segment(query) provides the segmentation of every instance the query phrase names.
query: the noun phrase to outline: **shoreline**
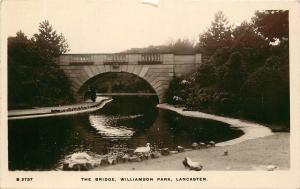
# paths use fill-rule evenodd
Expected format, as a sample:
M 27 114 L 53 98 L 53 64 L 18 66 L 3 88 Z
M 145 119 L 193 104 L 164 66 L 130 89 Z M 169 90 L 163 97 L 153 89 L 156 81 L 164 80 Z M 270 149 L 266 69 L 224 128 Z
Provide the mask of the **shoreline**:
M 122 163 L 115 165 L 105 166 L 101 166 L 92 170 L 93 171 L 117 171 L 139 170 L 160 171 L 165 170 L 190 171 L 183 166 L 182 162 L 185 157 L 189 157 L 194 161 L 200 162 L 203 166 L 203 171 L 246 171 L 252 170 L 267 171 L 269 166 L 275 166 L 275 171 L 286 170 L 290 168 L 290 132 L 279 132 L 273 133 L 271 129 L 262 125 L 242 120 L 198 112 L 187 111 L 183 111 L 183 108 L 176 108 L 167 104 L 160 104 L 156 107 L 163 109 L 174 111 L 183 116 L 193 117 L 205 119 L 211 119 L 229 124 L 233 127 L 241 129 L 245 134 L 238 138 L 220 143 L 217 143 L 215 147 L 208 148 L 183 152 L 161 157 L 156 159 L 151 159 L 140 162 L 134 162 Z M 223 155 L 226 150 L 229 155 Z
M 231 128 L 232 127 L 237 128 L 243 131 L 245 133 L 244 134 L 237 138 L 228 141 L 217 143 L 216 142 L 216 146 L 224 146 L 237 144 L 242 142 L 248 140 L 274 135 L 274 134 L 271 129 L 267 127 L 257 123 L 247 121 L 234 118 L 225 117 L 196 111 L 184 111 L 183 108 L 178 108 L 168 104 L 158 104 L 157 107 L 161 109 L 169 110 L 177 113 L 182 116 L 189 117 L 205 119 L 208 119 L 218 121 L 229 124 Z
M 234 145 L 220 146 L 197 150 L 187 151 L 166 156 L 159 157 L 161 158 L 145 160 L 141 162 L 134 162 L 120 163 L 115 165 L 101 166 L 93 169 L 90 171 L 172 171 L 190 171 L 189 169 L 184 167 L 182 163 L 185 157 L 189 157 L 192 161 L 199 162 L 203 167 L 203 171 L 268 171 L 268 166 L 276 166 L 275 171 L 284 171 L 290 169 L 290 156 L 289 143 L 290 133 L 280 133 L 280 132 L 273 135 L 246 141 Z M 224 157 L 224 151 L 228 151 L 228 155 Z
M 107 97 L 102 97 L 96 102 L 89 102 L 77 104 L 61 106 L 51 107 L 38 108 L 34 109 L 14 110 L 9 110 L 8 113 L 8 120 L 28 119 L 35 118 L 46 117 L 61 116 L 65 116 L 78 114 L 85 113 L 93 112 L 103 107 L 108 103 L 112 101 L 113 100 Z

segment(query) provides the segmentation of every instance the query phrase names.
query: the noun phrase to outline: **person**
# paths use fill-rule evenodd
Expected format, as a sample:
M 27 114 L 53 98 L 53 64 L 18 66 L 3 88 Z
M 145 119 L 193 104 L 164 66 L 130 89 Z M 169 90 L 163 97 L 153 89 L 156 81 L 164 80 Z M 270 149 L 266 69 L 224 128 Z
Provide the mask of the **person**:
M 92 92 L 90 87 L 88 87 L 88 88 L 84 95 L 84 100 L 91 99 L 91 93 L 92 95 L 91 91 Z
M 92 88 L 91 93 L 91 99 L 94 103 L 96 101 L 96 97 L 97 97 L 96 93 L 96 89 L 94 88 Z

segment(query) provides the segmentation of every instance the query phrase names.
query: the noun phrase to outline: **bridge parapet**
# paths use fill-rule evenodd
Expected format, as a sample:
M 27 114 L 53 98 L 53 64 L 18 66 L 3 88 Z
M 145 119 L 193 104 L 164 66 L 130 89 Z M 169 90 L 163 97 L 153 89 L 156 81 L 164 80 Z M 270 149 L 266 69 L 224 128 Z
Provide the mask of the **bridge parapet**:
M 129 56 L 128 56 L 125 54 L 106 54 L 108 55 L 104 55 L 103 65 L 104 64 L 111 64 L 115 63 L 120 64 L 128 64 L 129 62 Z
M 164 64 L 180 64 L 184 61 L 184 64 L 188 64 L 201 63 L 198 57 L 201 59 L 201 54 L 189 55 L 163 54 L 157 53 L 149 53 L 133 54 L 117 53 L 112 54 L 65 54 L 60 56 L 58 63 L 60 65 L 80 65 L 78 66 L 87 65 L 96 65 L 119 64 L 134 64 L 132 65 L 139 64 L 145 65 Z

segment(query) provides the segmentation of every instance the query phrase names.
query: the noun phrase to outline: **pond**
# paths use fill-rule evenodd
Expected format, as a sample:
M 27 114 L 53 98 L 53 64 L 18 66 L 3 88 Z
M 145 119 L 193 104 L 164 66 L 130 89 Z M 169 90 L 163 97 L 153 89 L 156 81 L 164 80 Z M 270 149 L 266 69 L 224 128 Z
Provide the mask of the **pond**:
M 67 155 L 77 152 L 83 151 L 95 154 L 103 154 L 107 153 L 107 148 L 112 147 L 122 147 L 135 148 L 139 146 L 144 146 L 148 142 L 152 145 L 160 148 L 167 147 L 170 149 L 174 149 L 179 145 L 190 149 L 193 142 L 208 142 L 212 140 L 216 142 L 220 142 L 233 139 L 243 135 L 242 131 L 234 128 L 230 128 L 228 124 L 210 120 L 183 117 L 173 112 L 156 108 L 154 101 L 151 97 L 116 97 L 113 101 L 100 110 L 91 114 L 75 115 L 77 116 L 42 118 L 8 121 L 9 167 L 10 170 L 58 170 Z

